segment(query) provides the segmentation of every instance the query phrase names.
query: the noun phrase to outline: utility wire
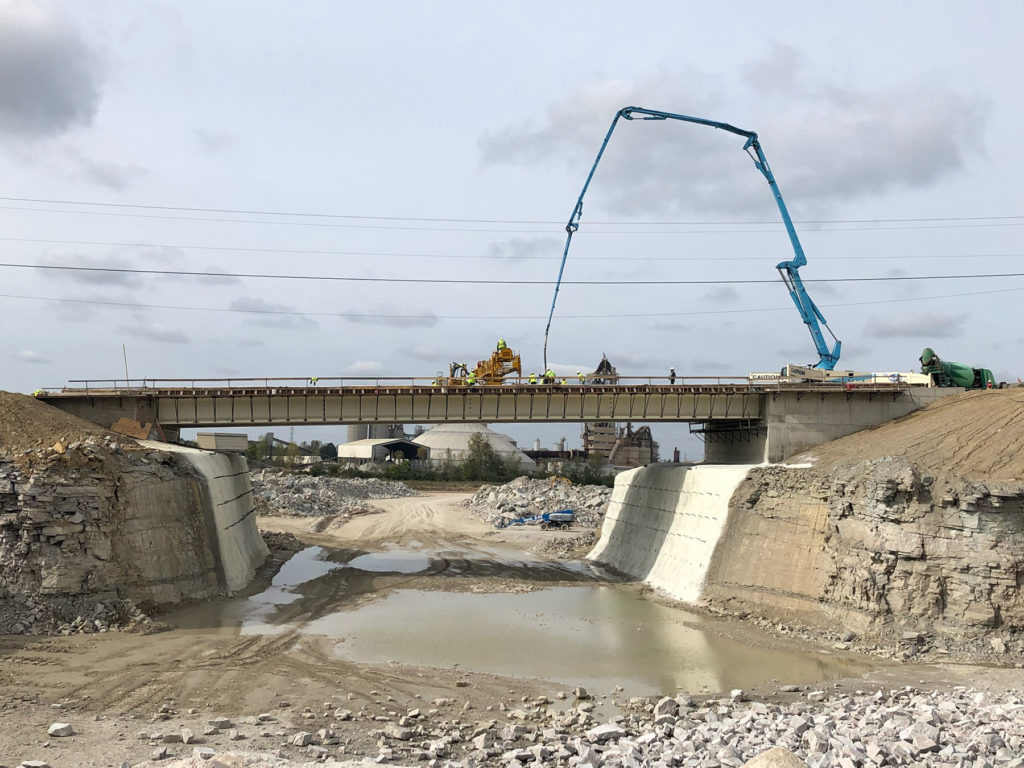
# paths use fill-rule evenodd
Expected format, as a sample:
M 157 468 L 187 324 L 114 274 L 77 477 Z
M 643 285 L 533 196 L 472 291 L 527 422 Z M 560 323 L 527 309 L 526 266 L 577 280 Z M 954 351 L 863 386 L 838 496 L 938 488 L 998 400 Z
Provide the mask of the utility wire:
M 404 231 L 533 234 L 551 234 L 552 229 L 507 229 L 451 226 L 447 227 L 434 226 L 430 227 L 388 224 L 364 224 L 315 221 L 284 221 L 206 217 L 187 215 L 175 216 L 150 213 L 136 213 L 90 210 L 62 210 L 0 205 L 0 209 L 28 212 L 73 215 L 83 215 L 180 221 L 192 221 L 280 226 Z M 989 222 L 969 221 L 960 223 L 903 225 L 879 227 L 870 226 L 831 227 L 820 230 L 806 230 L 809 232 L 916 230 L 979 228 L 1015 226 L 1024 226 L 1024 216 L 1017 220 L 994 221 L 990 219 L 982 220 Z M 594 230 L 588 225 L 587 233 L 591 235 L 742 234 L 776 232 L 775 228 L 768 229 L 692 230 Z
M 123 203 L 0 196 L 0 201 L 60 205 L 73 205 L 110 208 L 169 211 L 193 213 L 208 213 L 315 218 L 353 219 L 383 221 L 407 221 L 439 223 L 507 224 L 522 225 L 560 225 L 562 221 L 423 217 L 339 214 L 318 212 L 199 207 Z M 817 225 L 843 223 L 895 223 L 960 222 L 1024 219 L 1024 215 L 1002 215 L 998 216 L 898 218 L 793 220 L 795 224 Z M 683 225 L 725 225 L 777 224 L 776 220 L 750 220 L 746 221 L 659 221 L 645 222 L 593 221 L 587 225 L 646 226 Z
M 8 299 L 104 306 L 145 310 L 159 309 L 189 311 L 306 317 L 328 317 L 359 320 L 366 322 L 377 320 L 465 320 L 465 314 L 448 316 L 429 314 L 380 314 L 364 312 L 303 312 L 291 310 L 279 310 L 231 307 L 211 307 L 155 304 L 6 294 L 0 294 L 0 299 Z M 589 319 L 656 318 L 792 311 L 792 306 L 776 307 L 746 308 L 659 313 L 613 313 L 562 315 L 561 319 Z M 924 296 L 822 304 L 820 308 L 835 308 L 892 304 L 1018 292 L 1024 291 L 1022 287 Z M 509 316 L 478 316 L 477 320 L 544 320 L 547 315 L 513 315 Z
M 0 237 L 0 242 L 10 242 L 39 244 L 138 248 L 155 248 L 252 253 L 402 258 L 473 259 L 505 261 L 512 263 L 523 260 L 556 261 L 561 257 L 555 251 L 550 256 L 532 255 L 458 254 L 440 253 L 359 251 L 222 246 L 104 241 L 62 240 L 35 238 Z M 901 260 L 1011 258 L 1024 258 L 1024 254 L 1016 253 L 992 254 L 980 253 L 976 254 L 856 255 L 817 256 L 815 261 L 852 260 Z M 750 261 L 765 262 L 765 256 L 704 256 L 700 255 L 670 256 L 651 256 L 630 254 L 628 261 L 661 261 L 674 262 L 697 261 Z M 623 261 L 623 256 L 574 256 L 573 261 Z
M 325 275 L 306 275 L 177 270 L 38 264 L 6 263 L 0 262 L 0 267 L 20 269 L 33 269 L 77 272 L 194 277 L 231 278 L 375 283 L 503 285 L 553 285 L 552 280 L 524 280 L 502 279 L 368 277 Z M 562 285 L 592 286 L 721 285 L 773 284 L 778 280 L 770 279 L 713 279 L 709 280 L 589 280 L 563 281 Z M 804 278 L 803 283 L 835 283 L 940 280 L 955 280 L 1024 277 L 1024 272 L 1017 273 L 962 274 L 948 275 L 909 275 L 864 277 Z

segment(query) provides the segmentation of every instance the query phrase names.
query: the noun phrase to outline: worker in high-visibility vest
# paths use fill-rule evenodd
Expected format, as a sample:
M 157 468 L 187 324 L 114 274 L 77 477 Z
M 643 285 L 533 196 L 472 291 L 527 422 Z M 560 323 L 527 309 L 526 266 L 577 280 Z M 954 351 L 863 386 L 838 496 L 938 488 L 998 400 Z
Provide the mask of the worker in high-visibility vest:
M 504 338 L 499 338 L 497 344 L 497 350 L 500 351 L 506 349 L 507 345 Z
M 538 379 L 536 374 L 535 373 L 531 373 L 529 377 L 529 384 L 537 384 Z
M 560 384 L 564 386 L 567 385 L 567 381 L 564 377 L 562 380 L 561 378 Z
M 475 372 L 471 372 L 467 378 L 466 382 L 468 386 L 473 386 L 477 383 L 477 378 Z
M 543 384 L 553 384 L 555 381 L 555 374 L 552 369 L 548 368 L 544 373 Z
M 577 371 L 577 375 L 579 382 L 581 385 L 585 383 L 585 379 L 584 375 L 581 371 Z
M 313 376 L 310 380 L 312 385 L 316 386 L 318 382 L 318 378 L 317 376 Z

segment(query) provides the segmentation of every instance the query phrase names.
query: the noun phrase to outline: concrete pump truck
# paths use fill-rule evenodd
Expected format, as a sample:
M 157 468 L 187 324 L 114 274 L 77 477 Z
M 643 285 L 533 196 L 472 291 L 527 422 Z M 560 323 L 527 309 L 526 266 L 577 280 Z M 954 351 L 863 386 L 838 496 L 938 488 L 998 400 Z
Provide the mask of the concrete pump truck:
M 848 378 L 853 372 L 833 372 L 840 356 L 841 343 L 830 330 L 826 320 L 807 292 L 798 270 L 807 263 L 805 255 L 777 183 L 765 157 L 756 133 L 739 128 L 727 123 L 679 114 L 631 106 L 618 110 L 601 146 L 566 227 L 567 236 L 544 338 L 544 364 L 547 368 L 548 336 L 569 249 L 573 235 L 579 228 L 583 207 L 583 200 L 610 139 L 620 119 L 631 120 L 675 120 L 707 126 L 738 135 L 746 139 L 743 148 L 753 160 L 755 167 L 766 179 L 772 192 L 794 251 L 794 258 L 775 265 L 802 319 L 807 326 L 820 359 L 812 367 L 788 366 L 783 370 L 783 375 L 822 380 Z M 822 330 L 827 331 L 834 343 L 831 347 Z

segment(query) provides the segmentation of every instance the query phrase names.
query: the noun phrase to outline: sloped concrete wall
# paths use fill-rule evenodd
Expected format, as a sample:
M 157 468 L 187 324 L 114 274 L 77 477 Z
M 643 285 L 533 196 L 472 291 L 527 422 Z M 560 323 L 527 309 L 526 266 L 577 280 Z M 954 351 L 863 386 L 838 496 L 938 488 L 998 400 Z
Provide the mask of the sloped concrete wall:
M 205 480 L 205 490 L 209 500 L 206 522 L 222 588 L 232 592 L 241 589 L 253 578 L 256 569 L 265 561 L 269 551 L 256 526 L 254 497 L 249 478 L 246 459 L 241 455 L 219 453 L 160 443 L 144 442 L 147 446 L 180 454 Z
M 706 572 L 728 516 L 729 501 L 736 487 L 747 474 L 750 465 L 710 465 L 691 467 L 656 464 L 622 473 L 617 477 L 598 543 L 587 558 L 604 563 L 684 601 L 693 602 L 701 597 Z
M 245 586 L 268 553 L 251 515 L 252 499 L 244 458 L 220 455 L 158 443 L 123 447 L 112 438 L 89 437 L 65 447 L 41 449 L 13 460 L 0 460 L 0 599 L 9 596 L 102 600 L 130 599 L 141 605 L 165 604 L 209 597 Z

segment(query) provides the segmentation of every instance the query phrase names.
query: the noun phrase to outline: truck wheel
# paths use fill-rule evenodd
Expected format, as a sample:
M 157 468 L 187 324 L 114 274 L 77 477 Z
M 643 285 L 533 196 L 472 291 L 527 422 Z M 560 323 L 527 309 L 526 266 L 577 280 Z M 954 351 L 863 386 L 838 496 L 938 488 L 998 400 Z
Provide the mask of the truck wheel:
M 569 530 L 569 526 L 567 523 L 563 523 L 560 527 L 561 530 L 565 531 Z
M 550 525 L 546 522 L 540 524 L 540 529 L 543 530 L 548 530 Z

